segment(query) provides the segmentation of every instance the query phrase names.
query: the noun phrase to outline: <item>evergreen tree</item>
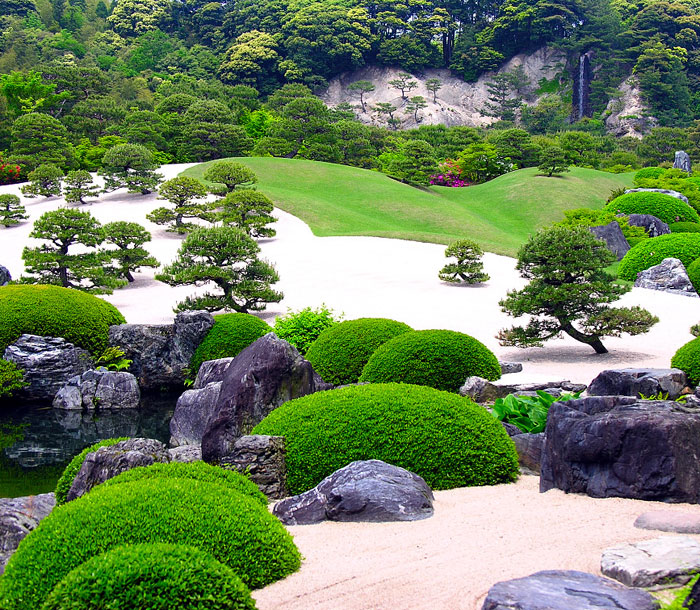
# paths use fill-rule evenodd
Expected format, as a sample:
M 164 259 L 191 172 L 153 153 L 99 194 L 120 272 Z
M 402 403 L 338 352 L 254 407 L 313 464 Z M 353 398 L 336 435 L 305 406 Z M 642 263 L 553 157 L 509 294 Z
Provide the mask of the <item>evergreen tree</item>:
M 116 246 L 116 250 L 108 250 L 109 254 L 116 263 L 118 275 L 131 283 L 134 279 L 132 273 L 143 267 L 151 267 L 156 268 L 161 264 L 142 245 L 151 240 L 151 234 L 143 227 L 137 223 L 122 221 L 115 221 L 103 226 L 106 243 Z
M 238 187 L 250 189 L 258 180 L 256 175 L 251 169 L 240 163 L 229 161 L 219 161 L 212 164 L 204 173 L 203 178 L 207 181 L 223 185 L 226 193 L 232 192 Z
M 365 80 L 360 80 L 352 83 L 347 87 L 348 91 L 351 91 L 359 93 L 360 102 L 363 114 L 367 112 L 366 103 L 364 100 L 364 95 L 371 92 L 375 90 L 375 86 L 369 81 Z
M 12 145 L 10 151 L 13 161 L 22 165 L 25 169 L 30 170 L 35 168 L 42 164 L 53 164 L 64 169 L 69 169 L 75 165 L 75 154 L 68 138 L 68 133 L 65 126 L 56 119 L 46 114 L 38 113 L 29 113 L 21 116 L 12 124 L 11 133 Z
M 92 175 L 87 170 L 75 170 L 68 173 L 65 178 L 65 200 L 69 203 L 75 203 L 86 204 L 85 198 L 90 197 L 98 197 L 100 190 L 98 186 L 94 184 Z
M 406 114 L 412 114 L 416 123 L 419 123 L 421 120 L 418 115 L 419 111 L 427 107 L 427 103 L 423 96 L 412 96 L 406 104 L 405 110 Z
M 262 193 L 248 189 L 240 189 L 230 193 L 216 204 L 220 207 L 218 218 L 226 225 L 240 228 L 253 238 L 262 237 L 272 237 L 276 234 L 276 230 L 266 225 L 277 221 L 271 214 L 274 206 L 272 201 Z
M 188 218 L 195 218 L 211 222 L 216 218 L 212 210 L 212 205 L 204 200 L 207 195 L 207 190 L 198 180 L 185 176 L 179 176 L 163 183 L 159 190 L 159 199 L 165 199 L 173 205 L 173 209 L 164 207 L 158 208 L 147 215 L 147 219 L 159 225 L 168 225 L 168 231 L 184 233 L 198 227 L 193 223 L 183 222 Z
M 541 151 L 540 158 L 540 162 L 538 168 L 539 171 L 545 173 L 549 177 L 551 177 L 555 174 L 559 174 L 570 171 L 565 152 L 560 147 L 550 146 Z
M 12 194 L 0 194 L 0 225 L 7 227 L 19 224 L 20 221 L 28 218 L 25 207 L 21 205 L 19 197 Z
M 108 149 L 102 159 L 102 169 L 100 173 L 105 177 L 105 193 L 120 188 L 125 188 L 130 192 L 147 194 L 155 190 L 162 179 L 161 175 L 155 172 L 159 164 L 155 159 L 152 152 L 143 146 L 136 144 L 121 144 Z
M 61 181 L 63 177 L 63 171 L 53 164 L 45 164 L 38 167 L 28 174 L 29 183 L 21 187 L 21 192 L 27 197 L 32 198 L 38 196 L 48 197 L 55 196 L 60 196 L 62 192 Z
M 434 103 L 437 103 L 436 96 L 438 91 L 442 88 L 443 84 L 441 80 L 437 78 L 430 78 L 425 81 L 425 85 L 427 90 L 433 94 L 433 99 Z
M 398 74 L 397 78 L 387 82 L 393 88 L 400 90 L 402 99 L 404 100 L 408 99 L 406 94 L 418 87 L 418 82 L 412 79 L 410 74 L 402 72 Z
M 446 282 L 455 283 L 475 284 L 485 282 L 491 277 L 483 271 L 483 251 L 477 243 L 470 240 L 457 240 L 448 246 L 444 253 L 447 258 L 454 257 L 457 261 L 446 264 L 439 273 L 439 279 Z

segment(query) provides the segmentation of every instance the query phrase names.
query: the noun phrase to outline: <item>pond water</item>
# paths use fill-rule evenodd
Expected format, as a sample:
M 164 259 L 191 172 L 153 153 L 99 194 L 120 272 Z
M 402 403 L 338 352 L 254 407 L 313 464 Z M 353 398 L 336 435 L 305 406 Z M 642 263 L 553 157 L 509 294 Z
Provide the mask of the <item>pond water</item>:
M 144 437 L 157 439 L 167 444 L 169 437 L 169 425 L 178 395 L 155 395 L 143 397 L 140 409 L 102 410 L 94 412 L 69 411 L 36 405 L 6 406 L 0 413 L 0 497 L 15 497 L 53 491 L 65 465 L 84 448 L 104 439 L 118 437 Z

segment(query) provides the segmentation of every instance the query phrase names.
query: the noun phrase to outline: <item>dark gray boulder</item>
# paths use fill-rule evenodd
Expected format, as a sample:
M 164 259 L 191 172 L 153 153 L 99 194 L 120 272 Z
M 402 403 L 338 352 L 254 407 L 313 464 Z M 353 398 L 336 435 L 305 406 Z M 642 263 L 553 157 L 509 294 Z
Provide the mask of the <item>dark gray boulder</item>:
M 499 365 L 501 369 L 501 374 L 510 374 L 522 372 L 523 368 L 523 364 L 519 362 L 503 361 L 499 361 Z
M 174 324 L 166 325 L 125 324 L 109 327 L 109 344 L 121 347 L 125 353 L 125 357 L 133 361 L 128 370 L 135 375 L 141 388 L 150 390 L 173 387 L 181 387 L 186 377 L 186 370 L 196 349 L 213 325 L 214 319 L 210 313 L 202 311 L 177 313 Z
M 691 159 L 688 153 L 684 151 L 677 151 L 675 152 L 673 168 L 677 169 L 681 169 L 689 174 L 692 172 L 692 166 Z
M 674 400 L 679 397 L 688 384 L 686 376 L 682 370 L 674 368 L 668 369 L 625 368 L 627 369 L 610 369 L 602 371 L 590 384 L 587 391 L 589 396 L 632 396 L 639 397 L 643 395 L 647 397 L 656 396 L 660 393 L 668 394 L 667 399 Z
M 482 606 L 482 610 L 656 610 L 658 606 L 654 598 L 645 591 L 630 588 L 612 580 L 579 571 L 550 570 L 538 572 L 526 577 L 497 583 L 490 589 Z
M 670 233 L 669 225 L 653 215 L 645 214 L 631 214 L 627 216 L 629 225 L 644 228 L 649 237 L 658 237 L 658 236 Z
M 231 453 L 236 439 L 248 433 L 274 409 L 288 401 L 329 387 L 292 345 L 269 332 L 241 351 L 225 371 L 216 407 L 216 412 L 208 422 L 202 440 L 202 452 L 204 461 L 215 462 Z
M 520 466 L 526 474 L 539 474 L 541 469 L 541 460 L 542 450 L 544 443 L 544 433 L 524 433 L 511 436 L 511 439 L 514 443 L 518 456 Z
M 261 435 L 249 435 L 238 438 L 235 442 L 231 453 L 220 460 L 220 465 L 224 468 L 244 473 L 249 477 L 269 499 L 280 499 L 288 496 L 284 437 Z
M 140 399 L 140 391 L 135 377 L 131 373 L 110 371 L 102 367 L 95 370 L 91 370 L 72 378 L 57 392 L 53 402 L 53 407 L 71 410 L 121 409 L 131 409 L 139 407 Z
M 185 445 L 183 446 L 168 449 L 168 454 L 171 462 L 188 463 L 199 461 L 201 461 L 201 447 L 197 445 Z
M 404 469 L 376 460 L 352 462 L 324 479 L 314 488 L 302 494 L 285 499 L 275 505 L 273 512 L 283 523 L 290 525 L 311 524 L 326 520 L 339 521 L 368 521 L 375 522 L 398 521 L 411 521 L 430 517 L 433 513 L 433 493 L 421 477 Z
M 73 377 L 93 368 L 94 364 L 88 352 L 68 342 L 62 338 L 43 337 L 34 335 L 24 334 L 12 344 L 7 347 L 2 358 L 13 362 L 24 371 L 24 379 L 29 385 L 17 392 L 17 396 L 32 400 L 50 401 L 60 389 Z
M 170 456 L 165 445 L 155 439 L 133 438 L 115 444 L 111 446 L 100 447 L 98 450 L 87 455 L 67 494 L 67 500 L 70 501 L 82 496 L 97 485 L 121 473 L 136 467 L 169 462 Z
M 633 286 L 637 287 L 668 292 L 674 294 L 698 298 L 698 294 L 690 280 L 685 267 L 679 259 L 673 258 L 666 258 L 659 264 L 648 268 L 639 272 Z
M 201 445 L 203 436 L 207 425 L 211 418 L 217 414 L 217 407 L 222 381 L 210 383 L 201 389 L 186 390 L 178 399 L 170 424 L 170 446 L 175 447 L 189 445 Z
M 11 273 L 7 268 L 0 264 L 0 286 L 4 286 L 8 284 L 12 279 Z
M 11 498 L 0 498 L 0 576 L 4 571 L 5 565 L 20 543 L 28 533 L 37 527 L 40 521 L 52 511 L 55 505 L 55 498 L 54 493 L 47 493 L 34 496 Z
M 622 259 L 626 253 L 630 250 L 630 246 L 623 234 L 619 225 L 616 221 L 612 221 L 606 225 L 590 227 L 589 230 L 599 239 L 604 241 L 608 249 L 616 256 L 618 261 Z
M 471 397 L 477 403 L 493 402 L 498 398 L 505 398 L 508 394 L 525 395 L 534 395 L 537 390 L 542 390 L 554 396 L 559 396 L 563 393 L 572 393 L 581 392 L 586 389 L 586 385 L 573 383 L 567 380 L 547 382 L 537 382 L 516 384 L 510 383 L 494 383 L 476 375 L 468 378 L 459 390 L 459 395 Z
M 671 502 L 700 503 L 700 471 L 696 456 L 700 455 L 700 410 L 671 401 L 640 401 L 632 397 L 601 396 L 555 403 L 549 409 L 541 465 L 540 492 L 555 488 L 569 492 L 584 493 L 594 497 L 620 497 Z
M 211 383 L 223 381 L 223 377 L 226 370 L 235 357 L 228 357 L 219 359 L 204 361 L 200 367 L 193 385 L 191 389 L 201 389 Z
M 644 192 L 650 192 L 659 193 L 671 196 L 680 200 L 689 205 L 689 201 L 687 197 L 678 191 L 666 189 L 648 188 L 635 188 L 625 190 L 625 193 Z

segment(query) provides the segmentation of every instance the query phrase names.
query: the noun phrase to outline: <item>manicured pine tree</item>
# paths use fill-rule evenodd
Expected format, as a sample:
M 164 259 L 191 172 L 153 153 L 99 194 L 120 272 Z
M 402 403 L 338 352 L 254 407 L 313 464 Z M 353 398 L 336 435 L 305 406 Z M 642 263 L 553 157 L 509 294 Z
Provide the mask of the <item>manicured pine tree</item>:
M 0 225 L 7 227 L 19 224 L 20 221 L 28 218 L 25 207 L 21 205 L 19 197 L 13 194 L 2 194 L 0 197 Z
M 45 164 L 38 167 L 28 174 L 29 183 L 21 187 L 21 192 L 27 197 L 31 198 L 39 196 L 47 197 L 56 196 L 60 196 L 62 192 L 61 181 L 64 175 L 62 170 L 55 165 L 51 164 Z
M 122 221 L 115 221 L 103 226 L 106 243 L 116 246 L 116 250 L 108 250 L 115 263 L 119 276 L 124 278 L 130 283 L 134 281 L 132 273 L 143 267 L 151 267 L 156 268 L 161 264 L 142 245 L 151 240 L 151 234 L 143 227 L 137 223 Z
M 147 215 L 147 219 L 156 224 L 168 226 L 167 231 L 185 233 L 193 229 L 197 228 L 197 224 L 185 222 L 185 219 L 192 219 L 196 218 L 210 222 L 214 221 L 216 217 L 213 211 L 213 204 L 206 202 L 207 190 L 198 180 L 185 176 L 179 176 L 163 183 L 159 190 L 159 199 L 167 200 L 172 204 L 173 208 L 161 207 L 156 209 Z
M 253 238 L 264 237 L 273 237 L 276 233 L 275 229 L 266 225 L 277 221 L 271 214 L 274 206 L 272 201 L 262 193 L 248 189 L 240 189 L 230 193 L 216 204 L 221 207 L 217 217 L 225 225 L 232 226 L 242 229 Z
M 86 204 L 85 198 L 90 197 L 98 197 L 101 189 L 94 183 L 92 175 L 86 170 L 69 171 L 64 180 L 64 193 L 66 202 L 71 203 L 75 203 Z
M 491 277 L 483 271 L 483 251 L 478 244 L 470 240 L 457 240 L 448 246 L 445 251 L 445 256 L 449 258 L 454 257 L 457 262 L 451 262 L 445 265 L 439 273 L 439 279 L 446 282 L 455 283 L 475 284 L 485 282 Z

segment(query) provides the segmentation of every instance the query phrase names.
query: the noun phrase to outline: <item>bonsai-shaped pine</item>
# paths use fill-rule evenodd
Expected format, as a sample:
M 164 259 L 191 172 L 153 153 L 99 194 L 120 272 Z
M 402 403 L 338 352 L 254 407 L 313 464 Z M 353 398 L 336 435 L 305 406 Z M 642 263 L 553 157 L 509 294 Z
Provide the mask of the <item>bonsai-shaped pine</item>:
M 19 224 L 20 221 L 28 218 L 25 207 L 21 205 L 19 197 L 13 194 L 2 194 L 0 197 L 0 225 L 7 227 Z
M 212 192 L 223 195 L 234 191 L 237 187 L 241 187 L 250 189 L 258 180 L 256 175 L 251 169 L 240 163 L 229 161 L 218 161 L 210 166 L 206 171 L 202 177 L 207 181 L 221 185 L 225 188 L 213 188 Z
M 430 78 L 425 81 L 425 88 L 433 94 L 433 102 L 437 104 L 436 95 L 440 88 L 441 89 L 443 85 L 441 80 L 437 78 Z
M 402 100 L 407 100 L 407 93 L 418 87 L 418 82 L 414 80 L 411 80 L 412 76 L 404 71 L 398 74 L 396 79 L 388 81 L 388 84 L 392 87 L 401 91 Z
M 132 273 L 142 267 L 150 267 L 157 268 L 160 264 L 142 245 L 151 240 L 151 234 L 143 227 L 137 223 L 122 221 L 117 221 L 105 224 L 103 228 L 106 243 L 115 245 L 117 249 L 108 251 L 116 265 L 118 275 L 130 282 L 135 281 Z
M 162 179 L 161 175 L 155 172 L 159 165 L 155 159 L 152 152 L 144 146 L 136 144 L 120 144 L 108 149 L 102 159 L 102 169 L 100 173 L 105 177 L 105 183 L 104 192 L 109 192 L 121 188 L 126 188 L 129 192 L 147 194 L 155 190 Z
M 21 188 L 21 192 L 26 196 L 32 198 L 38 196 L 50 197 L 53 196 L 60 196 L 62 191 L 61 186 L 61 181 L 64 175 L 62 170 L 54 164 L 43 164 L 28 174 L 29 183 L 25 185 Z
M 266 195 L 250 189 L 242 189 L 230 193 L 216 204 L 221 207 L 218 217 L 225 225 L 240 228 L 253 238 L 262 237 L 272 237 L 276 234 L 276 230 L 266 225 L 277 221 L 270 213 L 273 209 L 273 203 Z
M 96 293 L 110 294 L 113 289 L 127 283 L 114 276 L 109 266 L 110 254 L 104 250 L 98 248 L 104 240 L 103 230 L 99 222 L 88 212 L 67 208 L 62 208 L 57 210 L 44 213 L 34 224 L 30 237 L 44 240 L 48 242 L 36 248 L 25 247 L 22 255 L 28 275 L 21 278 L 22 283 L 51 284 Z M 69 250 L 76 245 L 80 253 L 74 253 Z
M 491 277 L 483 271 L 483 263 L 481 259 L 483 255 L 483 251 L 478 244 L 470 240 L 457 240 L 449 245 L 445 251 L 445 257 L 455 257 L 457 262 L 452 262 L 445 265 L 439 273 L 440 280 L 447 282 L 456 283 L 475 284 L 485 282 Z
M 518 326 L 501 330 L 498 335 L 501 345 L 522 347 L 541 346 L 544 341 L 561 336 L 562 332 L 581 342 L 591 346 L 598 353 L 608 353 L 600 338 L 607 336 L 617 337 L 624 333 L 635 335 L 647 332 L 659 319 L 638 306 L 613 308 L 607 305 L 631 289 L 612 282 L 613 278 L 603 270 L 616 260 L 603 241 L 597 239 L 584 227 L 551 227 L 539 231 L 520 249 L 516 267 L 524 278 L 531 281 L 522 290 L 512 291 L 499 303 L 503 311 L 515 317 L 527 314 L 532 316 L 526 327 Z
M 64 191 L 66 203 L 75 203 L 86 204 L 85 198 L 90 197 L 98 197 L 100 192 L 100 188 L 94 184 L 93 178 L 89 172 L 85 170 L 77 170 L 68 172 L 65 178 L 65 186 Z
M 222 292 L 218 294 L 210 292 L 188 297 L 173 309 L 177 312 L 188 310 L 205 310 L 209 311 L 228 310 L 244 313 L 264 310 L 267 303 L 280 301 L 283 297 L 282 293 L 273 290 L 270 286 L 280 279 L 272 265 L 256 257 L 260 249 L 253 239 L 240 229 L 225 226 L 196 229 L 185 238 L 179 250 L 177 259 L 156 275 L 156 279 L 172 286 L 187 285 L 200 286 L 213 282 Z
M 157 208 L 147 215 L 147 219 L 156 224 L 163 225 L 168 225 L 168 231 L 181 233 L 185 233 L 197 228 L 196 224 L 183 221 L 187 218 L 197 218 L 211 222 L 215 220 L 212 204 L 203 200 L 207 195 L 207 190 L 198 180 L 185 176 L 179 176 L 163 183 L 159 190 L 159 199 L 165 199 L 173 205 L 173 209 L 164 207 Z
M 568 162 L 565 153 L 561 148 L 555 146 L 551 146 L 544 149 L 540 154 L 540 162 L 538 168 L 540 172 L 545 173 L 549 177 L 570 171 Z
M 369 81 L 365 80 L 360 80 L 352 83 L 348 86 L 346 90 L 359 93 L 359 97 L 362 110 L 363 114 L 367 112 L 366 107 L 367 105 L 364 99 L 364 94 L 372 92 L 375 90 L 375 86 Z

